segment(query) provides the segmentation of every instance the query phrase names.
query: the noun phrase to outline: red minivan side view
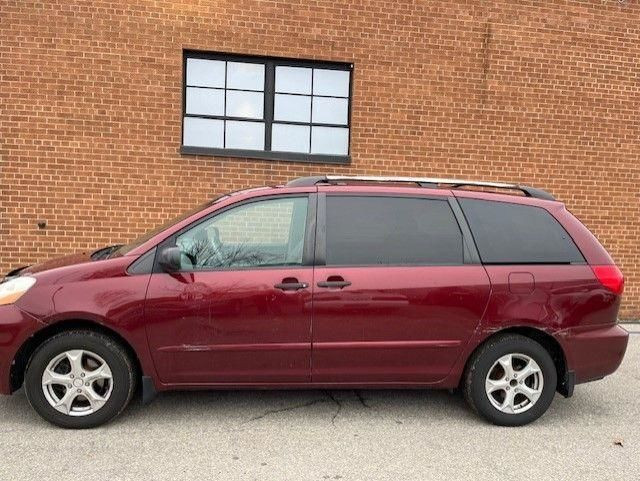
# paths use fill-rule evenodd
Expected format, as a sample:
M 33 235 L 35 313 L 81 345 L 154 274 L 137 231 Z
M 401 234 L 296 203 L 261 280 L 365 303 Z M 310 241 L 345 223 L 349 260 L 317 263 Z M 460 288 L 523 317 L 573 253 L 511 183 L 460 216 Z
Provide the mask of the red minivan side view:
M 159 227 L 131 243 L 60 258 L 11 271 L 0 284 L 0 394 L 11 394 L 23 385 L 29 403 L 45 420 L 65 428 L 91 428 L 111 420 L 125 408 L 139 385 L 146 404 L 160 391 L 193 389 L 290 388 L 421 388 L 460 389 L 473 409 L 493 424 L 512 426 L 533 422 L 547 410 L 556 392 L 570 398 L 575 385 L 602 378 L 618 369 L 626 349 L 629 334 L 616 323 L 624 277 L 602 245 L 564 206 L 545 191 L 525 186 L 449 179 L 319 176 L 298 178 L 283 186 L 251 189 L 225 195 Z

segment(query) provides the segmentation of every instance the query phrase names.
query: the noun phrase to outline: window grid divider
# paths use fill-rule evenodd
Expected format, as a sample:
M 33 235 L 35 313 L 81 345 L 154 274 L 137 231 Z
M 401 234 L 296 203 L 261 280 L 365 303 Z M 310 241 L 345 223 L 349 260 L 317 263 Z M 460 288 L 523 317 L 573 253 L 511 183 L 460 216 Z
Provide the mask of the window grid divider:
M 191 85 L 186 85 L 186 88 L 195 88 L 209 90 L 215 90 L 232 91 L 252 93 L 262 93 L 265 91 L 261 90 L 241 89 L 236 88 L 216 87 L 203 86 Z M 336 97 L 339 98 L 347 98 L 345 97 Z
M 271 151 L 272 143 L 272 132 L 275 98 L 275 94 L 271 95 L 266 92 L 275 92 L 275 67 L 273 62 L 267 62 L 265 66 L 264 104 L 263 116 L 265 124 L 265 136 L 264 147 L 265 151 Z
M 311 73 L 311 85 L 310 108 L 310 113 L 309 122 L 311 123 L 313 119 L 313 95 L 314 77 L 314 73 L 312 68 Z M 309 144 L 308 153 L 311 154 L 312 150 L 312 142 L 313 128 L 310 124 L 309 129 Z
M 225 117 L 223 120 L 223 148 L 227 147 L 226 143 L 227 143 L 226 137 L 227 127 L 226 112 L 227 114 L 227 102 L 226 98 L 227 86 L 227 66 L 228 62 L 226 60 L 224 63 L 224 84 L 223 107 L 224 105 L 223 112 Z

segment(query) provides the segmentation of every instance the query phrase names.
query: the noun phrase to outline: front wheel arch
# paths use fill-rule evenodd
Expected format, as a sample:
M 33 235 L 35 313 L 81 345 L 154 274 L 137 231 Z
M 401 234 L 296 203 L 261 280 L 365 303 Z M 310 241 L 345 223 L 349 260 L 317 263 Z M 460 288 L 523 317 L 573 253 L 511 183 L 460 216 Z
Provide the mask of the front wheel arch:
M 103 334 L 111 338 L 124 348 L 134 366 L 136 379 L 142 374 L 141 364 L 136 352 L 127 340 L 114 330 L 92 321 L 80 319 L 74 319 L 72 320 L 58 321 L 41 329 L 24 342 L 17 352 L 11 366 L 10 375 L 11 391 L 14 392 L 22 386 L 27 365 L 31 357 L 35 351 L 44 341 L 53 336 L 62 332 L 74 330 L 88 330 Z

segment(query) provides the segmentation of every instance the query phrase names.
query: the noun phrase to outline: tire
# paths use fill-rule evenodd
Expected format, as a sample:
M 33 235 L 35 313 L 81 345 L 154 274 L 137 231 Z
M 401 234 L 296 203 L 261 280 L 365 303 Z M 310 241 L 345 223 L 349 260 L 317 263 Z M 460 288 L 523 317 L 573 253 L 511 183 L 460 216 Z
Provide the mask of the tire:
M 524 336 L 513 334 L 504 334 L 489 340 L 473 354 L 468 364 L 463 380 L 463 389 L 464 395 L 471 408 L 491 423 L 502 426 L 520 426 L 533 422 L 546 412 L 552 401 L 555 394 L 557 381 L 557 372 L 553 361 L 547 350 L 537 342 Z M 509 375 L 509 363 L 512 368 Z
M 43 342 L 34 352 L 27 365 L 24 383 L 26 396 L 33 409 L 45 420 L 60 427 L 72 429 L 81 429 L 92 428 L 108 422 L 122 412 L 129 402 L 133 394 L 135 386 L 135 375 L 132 361 L 123 347 L 113 339 L 103 334 L 87 330 L 75 330 L 60 333 Z

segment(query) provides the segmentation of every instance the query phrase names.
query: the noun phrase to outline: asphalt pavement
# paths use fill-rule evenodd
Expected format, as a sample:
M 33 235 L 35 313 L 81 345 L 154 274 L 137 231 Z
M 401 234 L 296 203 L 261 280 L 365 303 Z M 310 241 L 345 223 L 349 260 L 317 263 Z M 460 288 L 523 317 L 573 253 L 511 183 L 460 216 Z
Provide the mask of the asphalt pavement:
M 47 424 L 31 410 L 22 391 L 10 397 L 0 396 L 0 481 L 29 480 L 272 480 L 423 480 L 435 479 L 478 480 L 507 479 L 548 480 L 640 480 L 640 324 L 626 326 L 632 332 L 626 358 L 617 373 L 601 381 L 578 386 L 571 400 L 557 396 L 547 414 L 533 424 L 519 428 L 499 428 L 488 424 L 472 414 L 460 396 L 438 391 L 233 391 L 169 393 L 160 395 L 150 406 L 142 406 L 137 398 L 121 416 L 107 426 L 87 431 L 66 431 Z

